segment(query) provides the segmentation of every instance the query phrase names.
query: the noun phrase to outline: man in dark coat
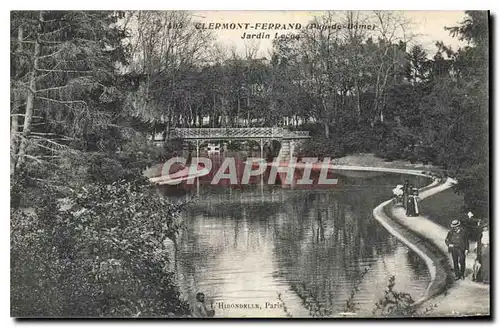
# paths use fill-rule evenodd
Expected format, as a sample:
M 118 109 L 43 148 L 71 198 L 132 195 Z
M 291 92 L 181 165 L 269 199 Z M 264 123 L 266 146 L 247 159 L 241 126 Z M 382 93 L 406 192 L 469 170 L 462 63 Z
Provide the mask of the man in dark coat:
M 481 225 L 481 221 L 479 218 L 475 217 L 473 213 L 469 211 L 467 214 L 467 216 L 464 220 L 460 220 L 463 227 L 466 232 L 467 236 L 470 240 L 479 241 L 481 237 L 482 230 Z
M 448 251 L 451 252 L 456 280 L 460 279 L 460 278 L 464 279 L 465 273 L 465 266 L 466 254 L 469 250 L 469 243 L 466 232 L 461 226 L 460 221 L 454 219 L 451 224 L 451 229 L 448 233 L 446 237 L 445 242 L 448 247 Z

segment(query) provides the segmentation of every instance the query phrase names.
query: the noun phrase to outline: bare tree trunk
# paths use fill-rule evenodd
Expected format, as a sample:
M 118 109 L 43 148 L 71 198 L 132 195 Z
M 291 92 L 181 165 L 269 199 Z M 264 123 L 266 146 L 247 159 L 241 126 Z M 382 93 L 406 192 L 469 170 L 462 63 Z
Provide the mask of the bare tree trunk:
M 324 122 L 324 126 L 325 136 L 327 138 L 329 138 L 329 132 L 330 134 L 329 126 L 327 122 Z
M 356 97 L 356 103 L 357 107 L 356 107 L 358 119 L 358 122 L 361 118 L 361 114 L 360 97 L 360 89 L 359 85 L 357 81 L 357 79 L 355 79 Z
M 377 79 L 375 91 L 374 107 L 373 110 L 374 118 L 372 122 L 371 123 L 372 127 L 374 125 L 378 116 L 378 109 L 379 95 L 379 91 L 380 85 L 379 87 L 380 80 L 380 76 L 381 75 L 377 74 Z
M 382 84 L 382 88 L 381 92 L 382 96 L 381 95 L 382 101 L 382 103 L 379 108 L 380 114 L 379 112 L 379 117 L 380 123 L 383 123 L 384 121 L 384 116 L 385 98 L 385 87 L 387 83 L 387 73 L 384 79 L 384 83 Z
M 213 97 L 213 117 L 211 121 L 210 125 L 212 128 L 215 127 L 216 121 L 216 97 L 214 92 Z
M 328 110 L 324 99 L 323 97 L 322 101 L 324 116 L 324 127 L 325 137 L 328 138 L 329 138 L 329 132 L 330 134 L 329 128 L 329 124 L 330 118 L 329 120 L 330 114 L 329 116 Z
M 14 96 L 13 106 L 11 116 L 11 129 L 10 138 L 11 154 L 10 171 L 12 175 L 15 171 L 17 156 L 18 139 L 17 135 L 19 128 L 19 118 L 18 114 L 20 106 L 21 106 L 20 101 L 20 97 L 19 93 L 15 93 Z M 18 42 L 19 42 L 17 51 L 19 54 L 22 50 L 23 32 L 23 26 L 21 25 L 18 29 Z
M 235 117 L 236 121 L 235 127 L 239 127 L 239 118 L 241 106 L 240 102 L 240 98 L 238 95 L 237 104 L 237 110 L 236 119 Z
M 195 123 L 195 118 L 192 106 L 191 97 L 188 97 L 187 101 L 188 101 L 187 107 L 188 105 L 189 109 L 189 118 L 187 123 L 188 125 L 188 127 L 193 127 Z
M 166 138 L 169 139 L 170 139 L 171 133 L 171 128 L 172 114 L 170 105 L 169 103 L 168 109 L 168 113 L 167 117 L 165 130 L 166 134 Z
M 386 99 L 386 89 L 387 81 L 389 74 L 389 72 L 391 67 L 390 65 L 386 71 L 383 84 L 382 87 L 382 103 L 380 107 L 380 111 L 379 118 L 381 123 L 383 123 L 384 120 L 383 111 L 385 107 Z
M 27 94 L 25 115 L 23 129 L 22 138 L 19 149 L 17 162 L 16 165 L 16 169 L 19 169 L 24 163 L 24 157 L 28 143 L 28 138 L 30 135 L 32 127 L 32 121 L 34 110 L 34 104 L 36 88 L 36 72 L 38 68 L 38 60 L 40 52 L 40 44 L 37 37 L 36 41 L 35 39 L 33 66 L 29 79 L 29 89 Z M 39 29 L 41 29 L 41 22 L 43 22 L 43 13 L 44 12 L 40 11 L 39 18 L 40 22 Z
M 11 115 L 11 135 L 10 139 L 11 145 L 11 152 L 10 171 L 12 175 L 15 171 L 17 155 L 17 148 L 18 140 L 17 135 L 19 127 L 19 117 L 17 114 L 17 110 L 13 110 L 13 115 Z M 14 108 L 16 108 L 20 105 L 18 105 L 19 100 L 17 98 L 14 102 Z

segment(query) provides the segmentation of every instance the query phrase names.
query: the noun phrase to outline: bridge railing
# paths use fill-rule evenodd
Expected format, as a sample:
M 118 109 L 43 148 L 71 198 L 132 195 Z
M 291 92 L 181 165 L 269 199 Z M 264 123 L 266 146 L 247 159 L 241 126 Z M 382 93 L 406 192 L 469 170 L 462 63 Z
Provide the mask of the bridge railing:
M 287 134 L 286 132 L 285 137 L 299 137 L 297 138 L 304 137 L 309 137 L 309 131 L 288 131 L 287 129 Z
M 189 139 L 218 138 L 272 138 L 295 137 L 309 137 L 309 131 L 289 131 L 288 129 L 280 127 L 254 127 L 252 128 L 175 128 L 172 133 L 174 137 Z

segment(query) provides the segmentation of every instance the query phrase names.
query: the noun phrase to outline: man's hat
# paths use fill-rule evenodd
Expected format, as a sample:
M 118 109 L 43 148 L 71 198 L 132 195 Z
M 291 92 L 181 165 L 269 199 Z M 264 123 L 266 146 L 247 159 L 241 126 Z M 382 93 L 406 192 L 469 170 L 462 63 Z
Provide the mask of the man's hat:
M 454 228 L 460 226 L 460 221 L 458 220 L 453 220 L 451 224 L 451 227 Z

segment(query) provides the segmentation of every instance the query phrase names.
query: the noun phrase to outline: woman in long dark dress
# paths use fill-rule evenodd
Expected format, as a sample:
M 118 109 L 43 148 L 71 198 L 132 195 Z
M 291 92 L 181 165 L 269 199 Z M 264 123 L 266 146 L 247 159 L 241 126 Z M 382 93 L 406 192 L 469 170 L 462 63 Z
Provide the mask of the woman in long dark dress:
M 482 282 L 486 283 L 490 283 L 490 259 L 489 232 L 489 228 L 485 225 L 482 232 L 480 242 L 481 251 L 480 252 L 480 258 L 482 278 Z
M 403 206 L 407 209 L 408 200 L 410 193 L 411 189 L 409 188 L 411 187 L 409 181 L 409 179 L 405 179 L 404 184 L 402 190 L 403 188 Z
M 406 215 L 409 216 L 418 216 L 419 214 L 419 206 L 418 189 L 416 188 L 411 188 L 411 193 L 408 198 L 407 202 L 406 211 Z

